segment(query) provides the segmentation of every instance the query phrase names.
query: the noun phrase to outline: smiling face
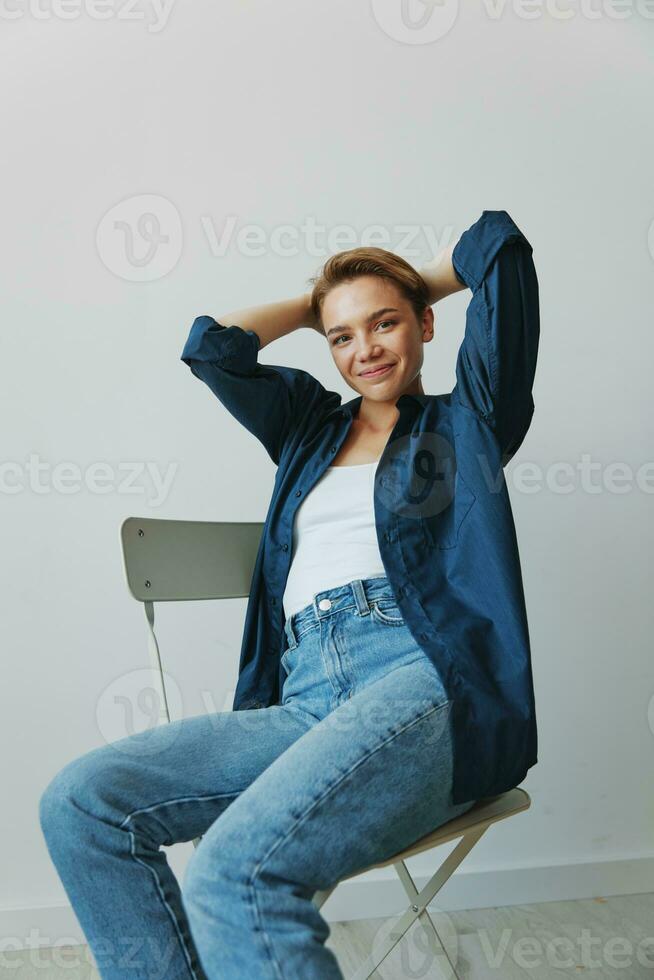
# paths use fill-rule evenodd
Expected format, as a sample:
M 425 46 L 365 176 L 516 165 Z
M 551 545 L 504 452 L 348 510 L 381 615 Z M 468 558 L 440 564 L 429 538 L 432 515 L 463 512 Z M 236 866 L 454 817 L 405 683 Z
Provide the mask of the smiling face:
M 324 330 L 335 364 L 347 384 L 365 398 L 373 401 L 394 402 L 404 393 L 423 393 L 420 375 L 424 357 L 424 344 L 433 338 L 434 313 L 428 305 L 421 320 L 417 320 L 414 308 L 393 282 L 376 275 L 364 275 L 350 281 L 340 283 L 329 290 L 322 303 L 322 319 Z M 383 366 L 389 367 L 377 374 L 370 373 Z

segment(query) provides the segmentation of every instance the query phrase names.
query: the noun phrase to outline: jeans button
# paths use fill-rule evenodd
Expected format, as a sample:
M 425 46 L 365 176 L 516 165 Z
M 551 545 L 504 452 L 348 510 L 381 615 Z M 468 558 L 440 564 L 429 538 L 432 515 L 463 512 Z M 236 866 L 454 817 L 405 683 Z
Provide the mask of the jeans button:
M 327 598 L 322 598 L 318 604 L 319 608 L 322 610 L 327 610 L 331 608 L 332 602 Z

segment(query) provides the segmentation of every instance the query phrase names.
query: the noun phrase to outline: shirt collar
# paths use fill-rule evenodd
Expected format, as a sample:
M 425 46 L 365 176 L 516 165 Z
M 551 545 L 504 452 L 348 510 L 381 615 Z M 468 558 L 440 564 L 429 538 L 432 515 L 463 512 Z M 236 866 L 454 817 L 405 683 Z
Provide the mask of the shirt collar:
M 398 399 L 395 404 L 401 414 L 405 410 L 419 406 L 424 408 L 431 396 L 424 394 L 410 394 L 404 393 Z M 360 395 L 334 409 L 334 411 L 341 414 L 345 417 L 352 417 L 356 415 L 364 396 Z

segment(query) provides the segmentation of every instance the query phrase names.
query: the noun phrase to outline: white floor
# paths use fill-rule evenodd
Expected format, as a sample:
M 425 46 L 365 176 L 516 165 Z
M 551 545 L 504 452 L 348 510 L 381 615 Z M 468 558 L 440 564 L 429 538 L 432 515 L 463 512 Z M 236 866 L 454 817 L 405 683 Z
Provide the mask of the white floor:
M 594 980 L 654 980 L 654 893 L 582 900 L 561 901 L 442 914 L 435 908 L 433 918 L 460 980 L 561 980 L 584 977 Z M 17 980 L 95 980 L 98 976 L 86 946 L 70 946 L 51 949 L 0 952 L 0 978 Z M 418 921 L 377 970 L 374 980 L 429 980 L 440 976 Z M 392 923 L 391 918 L 332 923 L 327 945 L 335 951 L 345 977 L 350 976 Z

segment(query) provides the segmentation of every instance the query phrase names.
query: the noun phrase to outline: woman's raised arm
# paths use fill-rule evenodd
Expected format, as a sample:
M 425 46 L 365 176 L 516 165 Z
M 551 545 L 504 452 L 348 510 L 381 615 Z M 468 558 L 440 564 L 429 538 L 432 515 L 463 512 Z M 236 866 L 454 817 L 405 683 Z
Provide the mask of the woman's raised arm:
M 306 371 L 281 365 L 258 364 L 258 353 L 262 347 L 302 326 L 312 326 L 308 294 L 293 299 L 226 313 L 219 322 L 211 315 L 196 316 L 180 357 L 195 376 L 204 382 L 234 418 L 261 441 L 275 464 L 279 463 L 285 447 L 299 428 L 310 423 L 311 419 L 328 402 L 335 405 L 341 400 L 338 394 L 325 389 L 319 381 Z
M 310 306 L 310 293 L 304 293 L 298 296 L 284 300 L 242 309 L 224 314 L 217 318 L 221 324 L 237 324 L 244 330 L 253 330 L 259 336 L 261 350 L 273 341 L 292 332 L 300 327 L 314 327 L 315 323 Z
M 452 253 L 457 243 L 454 242 L 440 250 L 427 264 L 418 270 L 428 287 L 429 293 L 429 301 L 431 305 L 451 294 L 467 288 L 466 284 L 461 282 L 457 276 L 452 261 Z
M 463 233 L 452 252 L 452 261 L 458 277 L 469 286 L 473 294 L 467 307 L 464 337 L 457 356 L 455 385 L 451 396 L 467 410 L 471 410 L 492 428 L 501 448 L 504 466 L 510 460 L 520 446 L 529 428 L 535 407 L 532 391 L 535 376 L 540 334 L 539 287 L 530 243 L 506 210 L 484 210 L 480 218 Z

